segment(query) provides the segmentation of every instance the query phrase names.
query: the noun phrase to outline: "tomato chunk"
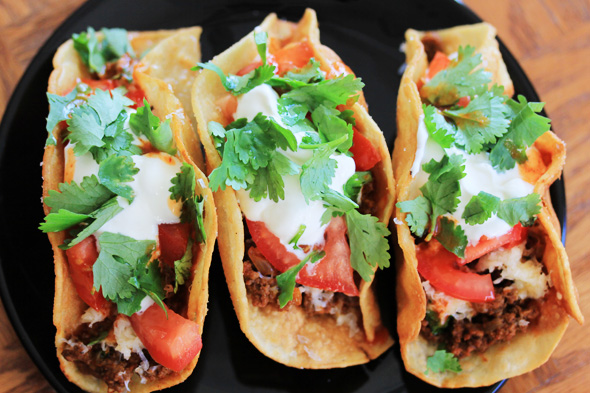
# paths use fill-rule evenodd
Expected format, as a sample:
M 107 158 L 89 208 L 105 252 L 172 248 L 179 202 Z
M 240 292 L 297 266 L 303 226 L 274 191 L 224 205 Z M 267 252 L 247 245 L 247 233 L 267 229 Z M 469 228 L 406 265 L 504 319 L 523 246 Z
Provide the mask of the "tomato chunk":
M 201 350 L 202 343 L 198 324 L 183 317 L 166 307 L 168 315 L 156 304 L 154 304 L 142 313 L 135 313 L 129 319 L 135 332 L 154 360 L 163 366 L 178 372 L 185 368 Z
M 488 238 L 486 236 L 482 236 L 477 244 L 468 246 L 465 251 L 465 258 L 457 262 L 461 265 L 464 265 L 473 261 L 501 247 L 510 248 L 520 243 L 526 239 L 528 230 L 519 223 L 506 234 L 498 237 Z
M 462 107 L 466 107 L 469 105 L 470 101 L 470 97 L 468 96 L 463 96 L 465 97 L 461 97 L 457 103 L 457 105 Z
M 332 219 L 326 230 L 324 250 L 326 254 L 322 260 L 313 264 L 309 264 L 299 272 L 295 282 L 308 286 L 336 292 L 341 292 L 351 296 L 358 296 L 359 292 L 354 282 L 353 270 L 350 264 L 350 249 L 346 237 L 346 224 L 343 218 L 339 217 Z M 276 236 L 268 230 L 263 222 L 246 220 L 251 235 L 257 247 L 267 260 L 278 270 L 283 272 L 300 262 L 296 255 L 288 251 Z
M 145 92 L 136 84 L 126 84 L 120 79 L 83 79 L 82 82 L 86 84 L 93 89 L 110 90 L 120 86 L 124 85 L 127 90 L 125 96 L 135 102 L 135 105 L 131 106 L 135 109 L 140 106 L 143 106 L 143 100 L 145 97 Z
M 488 302 L 495 299 L 493 284 L 490 274 L 480 275 L 475 273 L 460 271 L 457 266 L 458 258 L 447 250 L 436 240 L 431 240 L 429 243 L 422 243 L 417 246 L 418 271 L 422 277 L 429 281 L 432 286 L 438 290 L 450 296 L 455 298 L 473 302 Z
M 450 59 L 443 53 L 438 50 L 429 65 L 426 76 L 427 80 L 431 79 L 442 70 L 447 68 L 450 63 Z
M 158 224 L 158 235 L 160 250 L 160 260 L 172 267 L 174 267 L 174 262 L 182 258 L 186 250 L 190 233 L 190 227 L 188 223 L 177 223 L 173 224 Z
M 273 54 L 275 59 L 275 60 L 278 65 L 278 71 L 281 76 L 287 72 L 295 68 L 301 68 L 308 64 L 313 55 L 313 50 L 307 41 L 291 42 Z
M 77 292 L 81 299 L 89 306 L 93 308 L 97 311 L 106 313 L 109 307 L 108 301 L 103 297 L 102 292 L 94 290 L 93 270 L 93 266 L 98 257 L 98 252 L 94 236 L 90 236 L 67 250 L 66 254 L 68 261 L 70 276 L 71 277 Z
M 372 169 L 377 163 L 381 161 L 381 157 L 378 151 L 369 140 L 355 128 L 353 136 L 353 144 L 349 151 L 353 154 L 353 158 L 355 162 L 357 171 L 366 171 Z

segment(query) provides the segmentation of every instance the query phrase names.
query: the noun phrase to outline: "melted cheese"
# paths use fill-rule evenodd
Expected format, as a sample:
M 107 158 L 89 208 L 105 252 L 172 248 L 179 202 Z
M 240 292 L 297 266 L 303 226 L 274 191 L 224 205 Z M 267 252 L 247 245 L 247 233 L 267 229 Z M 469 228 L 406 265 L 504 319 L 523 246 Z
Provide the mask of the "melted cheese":
M 127 316 L 119 314 L 114 324 L 114 333 L 117 344 L 115 349 L 122 354 L 125 359 L 128 360 L 132 353 L 141 353 L 145 347 L 135 333 Z
M 448 317 L 451 316 L 456 320 L 467 319 L 471 319 L 475 312 L 470 302 L 454 298 L 436 290 L 430 283 L 429 281 L 423 281 L 422 285 L 429 301 L 428 307 L 438 313 L 441 324 L 444 324 Z

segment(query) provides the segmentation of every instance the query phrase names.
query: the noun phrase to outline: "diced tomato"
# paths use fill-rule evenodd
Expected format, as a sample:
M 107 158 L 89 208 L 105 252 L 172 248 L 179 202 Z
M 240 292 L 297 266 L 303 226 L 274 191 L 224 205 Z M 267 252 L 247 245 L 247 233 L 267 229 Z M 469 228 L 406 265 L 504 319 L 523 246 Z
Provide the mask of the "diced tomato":
M 188 223 L 176 223 L 174 224 L 159 224 L 158 227 L 159 237 L 158 235 L 160 250 L 160 257 L 161 261 L 174 268 L 174 262 L 182 258 L 186 250 L 190 233 L 190 227 Z
M 89 306 L 100 312 L 105 311 L 109 308 L 109 304 L 102 294 L 102 290 L 98 291 L 94 290 L 93 270 L 93 266 L 98 257 L 98 252 L 94 236 L 90 236 L 67 250 L 66 251 L 70 274 L 77 292 L 81 299 Z
M 450 63 L 450 59 L 443 53 L 438 50 L 435 55 L 429 64 L 428 68 L 425 75 L 418 81 L 417 86 L 420 91 L 423 85 L 433 78 L 437 73 L 446 68 L 447 68 Z
M 464 265 L 473 261 L 501 247 L 510 248 L 521 243 L 526 239 L 528 230 L 527 228 L 518 223 L 507 233 L 501 236 L 492 238 L 487 238 L 486 236 L 482 236 L 477 244 L 468 246 L 465 251 L 465 258 L 457 262 L 461 265 Z
M 83 79 L 82 82 L 86 84 L 93 89 L 110 90 L 114 89 L 120 85 L 119 80 L 105 79 Z
M 457 105 L 462 107 L 466 107 L 469 105 L 470 101 L 470 97 L 468 96 L 463 96 L 465 97 L 461 97 L 457 103 Z
M 97 79 L 99 80 L 91 79 L 83 79 L 82 82 L 86 84 L 93 89 L 110 90 L 123 85 L 122 81 L 119 79 Z M 136 84 L 126 84 L 127 91 L 128 92 L 124 95 L 136 103 L 133 107 L 135 109 L 140 106 L 143 106 L 143 100 L 145 97 L 145 92 Z
M 321 261 L 301 270 L 297 277 L 296 282 L 305 285 L 331 291 L 341 292 L 351 296 L 358 296 L 359 292 L 354 282 L 353 270 L 350 264 L 350 250 L 346 237 L 346 223 L 342 217 L 332 219 L 326 230 L 326 236 L 324 248 L 326 255 Z M 301 262 L 293 253 L 289 252 L 276 236 L 268 230 L 263 222 L 246 220 L 251 235 L 257 247 L 267 260 L 278 270 L 283 272 Z
M 240 70 L 238 71 L 236 75 L 241 76 L 245 75 L 252 71 L 263 64 L 261 60 L 258 61 L 254 62 L 244 67 Z
M 132 107 L 135 109 L 144 105 L 143 101 L 146 96 L 145 97 L 145 92 L 136 84 L 131 84 L 127 86 L 128 90 L 129 91 L 124 95 L 136 103 Z
M 163 366 L 178 372 L 185 368 L 201 350 L 202 343 L 198 324 L 183 317 L 166 307 L 168 318 L 160 306 L 154 304 L 142 313 L 135 313 L 129 319 L 135 332 L 154 360 Z
M 353 154 L 353 158 L 355 162 L 357 171 L 367 171 L 374 167 L 377 163 L 381 161 L 381 157 L 376 149 L 370 141 L 355 128 L 353 136 L 353 144 L 349 151 Z
M 228 93 L 216 101 L 217 106 L 220 108 L 223 115 L 229 122 L 233 121 L 233 116 L 237 109 L 237 97 L 229 93 Z
M 474 302 L 488 302 L 494 300 L 494 290 L 492 280 L 490 274 L 480 275 L 475 273 L 460 271 L 457 265 L 458 259 L 455 255 L 447 250 L 436 239 L 429 242 L 419 244 L 417 247 L 418 271 L 422 277 L 430 282 L 433 287 L 449 296 L 459 299 Z
M 281 76 L 292 69 L 297 68 L 301 68 L 308 64 L 313 55 L 313 50 L 307 41 L 300 41 L 296 42 L 293 42 L 286 45 L 278 51 L 273 53 L 275 59 L 278 66 L 278 71 Z

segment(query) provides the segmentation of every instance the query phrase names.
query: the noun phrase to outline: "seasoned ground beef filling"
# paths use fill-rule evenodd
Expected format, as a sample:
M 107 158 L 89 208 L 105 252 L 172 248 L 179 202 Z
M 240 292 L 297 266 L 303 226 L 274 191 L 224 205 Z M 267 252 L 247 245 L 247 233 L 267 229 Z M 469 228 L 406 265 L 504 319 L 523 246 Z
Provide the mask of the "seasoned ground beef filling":
M 526 331 L 531 323 L 535 322 L 540 313 L 540 301 L 531 299 L 519 300 L 515 288 L 503 287 L 505 288 L 495 288 L 495 300 L 488 303 L 471 303 L 477 314 L 471 319 L 456 320 L 449 318 L 449 325 L 435 335 L 432 328 L 426 319 L 422 321 L 421 333 L 428 341 L 443 345 L 446 350 L 452 353 L 458 358 L 463 358 L 475 352 L 484 352 L 495 343 L 511 340 L 517 333 Z

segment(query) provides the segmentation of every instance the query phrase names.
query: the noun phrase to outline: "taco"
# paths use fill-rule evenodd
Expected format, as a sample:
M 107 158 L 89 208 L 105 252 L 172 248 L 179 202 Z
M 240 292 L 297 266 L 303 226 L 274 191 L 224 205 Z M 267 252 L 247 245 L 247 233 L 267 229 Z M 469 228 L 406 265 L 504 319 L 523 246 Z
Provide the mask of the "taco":
M 254 31 L 206 64 L 198 64 L 202 69 L 193 86 L 193 104 L 220 223 L 218 245 L 229 290 L 242 331 L 263 354 L 285 365 L 301 368 L 333 368 L 365 363 L 377 357 L 392 345 L 392 340 L 383 326 L 371 284 L 375 270 L 389 265 L 386 223 L 391 215 L 394 189 L 392 171 L 384 137 L 368 113 L 361 93 L 362 83 L 332 50 L 320 44 L 316 13 L 309 8 L 297 24 L 280 20 L 272 13 Z
M 512 100 L 513 87 L 495 40 L 495 29 L 487 23 L 430 32 L 407 31 L 405 48 L 407 63 L 399 91 L 397 107 L 398 130 L 393 155 L 393 164 L 397 187 L 397 201 L 394 221 L 401 250 L 397 278 L 398 330 L 402 357 L 407 371 L 438 387 L 482 386 L 530 371 L 547 360 L 563 335 L 571 315 L 579 324 L 583 322 L 557 220 L 548 191 L 549 187 L 561 174 L 565 158 L 565 144 L 550 130 L 550 120 L 540 115 L 543 103 L 528 102 L 522 95 Z
M 149 392 L 178 384 L 190 375 L 198 360 L 208 297 L 208 273 L 217 230 L 214 202 L 205 177 L 197 165 L 202 165 L 202 156 L 184 148 L 195 140 L 191 123 L 175 93 L 182 93 L 183 86 L 169 84 L 154 75 L 156 69 L 172 79 L 191 74 L 177 65 L 170 67 L 170 57 L 177 56 L 190 64 L 201 59 L 198 41 L 201 29 L 197 27 L 171 31 L 129 33 L 122 29 L 103 29 L 99 34 L 91 28 L 67 41 L 57 50 L 47 92 L 50 108 L 47 124 L 48 137 L 43 158 L 43 201 L 46 218 L 39 228 L 47 233 L 54 252 L 55 272 L 54 324 L 56 328 L 56 347 L 61 369 L 69 380 L 84 390 L 94 392 Z

